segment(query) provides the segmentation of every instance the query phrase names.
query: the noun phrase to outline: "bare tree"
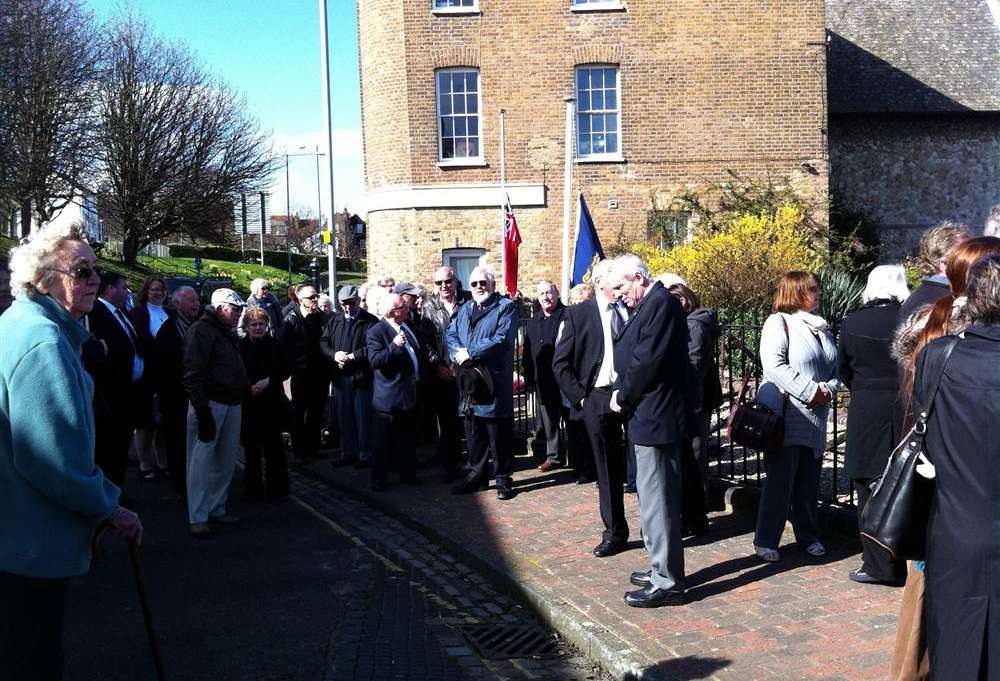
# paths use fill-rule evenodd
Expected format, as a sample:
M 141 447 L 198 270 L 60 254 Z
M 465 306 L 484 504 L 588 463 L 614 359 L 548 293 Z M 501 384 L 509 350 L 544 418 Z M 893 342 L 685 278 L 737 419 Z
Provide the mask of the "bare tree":
M 107 29 L 106 65 L 99 96 L 102 121 L 98 146 L 109 191 L 105 199 L 111 213 L 104 218 L 115 222 L 123 238 L 123 261 L 132 264 L 141 248 L 171 234 L 185 234 L 197 240 L 224 241 L 233 227 L 233 202 L 241 192 L 251 193 L 265 187 L 277 167 L 267 139 L 260 131 L 257 123 L 245 113 L 245 102 L 219 80 L 210 76 L 182 45 L 169 45 L 152 35 L 144 22 L 129 14 L 114 21 Z
M 92 149 L 93 132 L 97 121 L 93 98 L 99 73 L 99 51 L 96 44 L 93 14 L 78 0 L 0 0 L 0 111 L 0 199 L 21 207 L 21 233 L 29 232 L 33 216 L 40 222 L 48 220 L 69 202 L 92 187 L 96 164 Z

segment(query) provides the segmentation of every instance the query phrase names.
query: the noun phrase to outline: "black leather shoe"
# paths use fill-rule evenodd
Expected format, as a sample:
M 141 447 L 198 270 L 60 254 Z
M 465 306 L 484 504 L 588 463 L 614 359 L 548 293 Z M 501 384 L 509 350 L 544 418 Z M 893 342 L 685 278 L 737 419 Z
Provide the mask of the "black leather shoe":
M 859 569 L 848 572 L 848 576 L 851 581 L 862 584 L 871 584 L 891 586 L 898 586 L 901 582 L 898 580 L 883 580 L 875 577 Z
M 630 484 L 626 484 L 625 486 L 624 484 L 624 492 L 626 493 L 633 494 L 637 493 L 637 487 L 634 485 Z
M 624 601 L 629 607 L 646 608 L 654 608 L 664 606 L 677 606 L 685 604 L 685 595 L 683 591 L 662 589 L 651 584 L 637 591 L 625 592 Z
M 596 478 L 589 476 L 580 476 L 576 481 L 576 485 L 583 485 L 596 482 Z
M 600 558 L 613 556 L 626 550 L 626 542 L 618 540 L 604 540 L 592 550 L 595 556 Z
M 512 488 L 509 481 L 497 481 L 497 498 L 500 500 L 511 500 L 516 494 Z
M 630 576 L 630 583 L 636 586 L 643 587 L 647 587 L 651 585 L 650 571 L 644 572 L 632 572 Z
M 474 479 L 466 478 L 466 479 L 452 487 L 450 492 L 453 494 L 465 494 L 485 490 L 489 487 L 486 482 L 481 481 Z

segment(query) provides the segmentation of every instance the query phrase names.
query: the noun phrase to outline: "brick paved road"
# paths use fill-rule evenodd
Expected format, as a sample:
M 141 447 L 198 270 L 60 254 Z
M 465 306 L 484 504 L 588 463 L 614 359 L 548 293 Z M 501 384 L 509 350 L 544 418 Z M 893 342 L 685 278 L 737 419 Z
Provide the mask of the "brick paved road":
M 773 566 L 750 555 L 753 517 L 748 512 L 716 516 L 710 538 L 685 541 L 690 603 L 682 608 L 637 611 L 621 603 L 630 571 L 649 568 L 638 540 L 637 498 L 631 494 L 626 501 L 635 548 L 612 558 L 598 560 L 589 553 L 600 538 L 596 487 L 573 485 L 569 472 L 540 473 L 530 468 L 530 459 L 519 456 L 516 480 L 517 498 L 499 503 L 493 490 L 466 497 L 452 497 L 434 470 L 422 472 L 429 483 L 418 489 L 399 485 L 373 496 L 365 472 L 331 468 L 324 461 L 311 466 L 309 470 L 386 509 L 405 522 L 463 550 L 500 575 L 589 654 L 602 660 L 615 675 L 686 679 L 881 679 L 885 678 L 899 604 L 900 590 L 852 584 L 845 575 L 857 565 L 858 546 L 850 539 L 827 538 L 828 556 L 814 560 L 790 545 L 790 530 L 783 539 L 783 562 Z
M 474 622 L 526 623 L 533 620 L 519 604 L 496 591 L 470 567 L 420 534 L 324 484 L 293 474 L 293 500 L 283 505 L 239 503 L 240 485 L 235 483 L 232 510 L 244 518 L 239 526 L 222 528 L 212 540 L 200 541 L 188 537 L 182 506 L 162 484 L 144 484 L 131 491 L 141 500 L 146 536 L 141 552 L 151 597 L 151 605 L 170 679 L 184 681 L 343 681 L 523 679 L 601 679 L 599 671 L 565 642 L 557 642 L 550 658 L 486 661 L 473 652 L 457 627 Z M 106 538 L 107 562 L 71 586 L 66 622 L 66 681 L 132 681 L 154 677 L 126 551 L 120 543 Z

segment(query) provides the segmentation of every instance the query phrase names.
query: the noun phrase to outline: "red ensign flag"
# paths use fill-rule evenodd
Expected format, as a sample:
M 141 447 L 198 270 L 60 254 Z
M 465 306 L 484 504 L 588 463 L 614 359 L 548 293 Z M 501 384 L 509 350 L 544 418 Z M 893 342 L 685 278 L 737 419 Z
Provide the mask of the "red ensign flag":
M 508 293 L 513 300 L 517 290 L 518 248 L 521 243 L 521 239 L 514 214 L 508 196 L 505 208 L 505 216 L 503 242 L 504 256 L 504 278 Z

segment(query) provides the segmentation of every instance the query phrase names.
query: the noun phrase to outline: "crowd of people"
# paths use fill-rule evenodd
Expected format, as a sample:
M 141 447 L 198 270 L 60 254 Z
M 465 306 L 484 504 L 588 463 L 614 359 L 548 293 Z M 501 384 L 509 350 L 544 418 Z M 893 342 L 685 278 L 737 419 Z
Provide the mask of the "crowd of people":
M 465 288 L 447 265 L 432 272 L 433 289 L 387 277 L 360 287 L 342 286 L 331 299 L 309 283 L 291 287 L 281 302 L 264 279 L 255 280 L 246 301 L 234 289 L 216 289 L 205 306 L 187 285 L 170 292 L 164 278 L 151 275 L 134 298 L 121 274 L 101 271 L 80 227 L 43 228 L 11 252 L 10 275 L 0 276 L 0 484 L 6 527 L 0 535 L 0 599 L 18 605 L 0 628 L 0 654 L 19 660 L 45 653 L 54 671 L 59 667 L 58 637 L 67 579 L 88 570 L 92 532 L 103 526 L 134 542 L 141 538 L 142 526 L 123 494 L 131 455 L 141 482 L 168 481 L 185 501 L 191 536 L 209 538 L 215 525 L 240 522 L 226 507 L 239 449 L 245 452 L 244 492 L 249 499 L 280 502 L 290 494 L 285 432 L 298 461 L 320 459 L 323 439 L 335 432 L 340 443 L 331 465 L 369 469 L 371 490 L 421 485 L 416 446 L 432 432 L 435 454 L 454 495 L 493 489 L 501 502 L 516 497 L 513 448 L 516 389 L 533 392 L 541 473 L 571 464 L 578 484 L 597 483 L 602 536 L 592 552 L 599 559 L 625 551 L 630 534 L 624 496 L 636 491 L 649 570 L 631 573 L 624 603 L 637 608 L 680 604 L 687 598 L 682 537 L 707 533 L 706 493 L 711 416 L 724 399 L 715 355 L 721 330 L 717 316 L 679 276 L 652 277 L 644 261 L 631 253 L 595 264 L 588 283 L 571 288 L 565 306 L 555 283 L 540 280 L 521 341 L 521 376 L 514 376 L 520 302 L 500 294 L 491 269 L 475 267 Z M 929 651 L 923 662 L 941 678 L 981 678 L 990 665 L 993 557 L 993 470 L 989 440 L 1000 312 L 1000 238 L 974 237 L 966 226 L 948 223 L 927 230 L 920 244 L 921 285 L 910 295 L 902 265 L 882 265 L 871 270 L 860 308 L 841 321 L 838 338 L 819 314 L 822 290 L 814 273 L 789 271 L 779 281 L 771 315 L 764 321 L 758 354 L 764 375 L 756 399 L 784 418 L 783 442 L 763 455 L 765 474 L 752 550 L 764 562 L 778 562 L 785 523 L 790 520 L 797 546 L 813 559 L 825 555 L 817 514 L 829 409 L 840 390 L 851 390 L 845 466 L 862 509 L 895 444 L 924 403 L 929 367 L 948 362 L 928 428 L 928 455 L 937 472 L 927 562 L 908 567 L 867 547 L 849 579 L 863 584 L 906 584 L 902 622 L 918 621 Z M 896 666 L 906 665 L 914 627 L 900 627 Z M 942 358 L 942 336 L 963 337 L 951 356 Z M 17 301 L 4 312 L 11 288 Z

